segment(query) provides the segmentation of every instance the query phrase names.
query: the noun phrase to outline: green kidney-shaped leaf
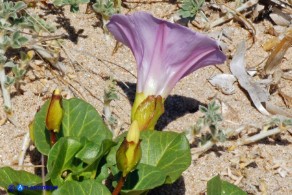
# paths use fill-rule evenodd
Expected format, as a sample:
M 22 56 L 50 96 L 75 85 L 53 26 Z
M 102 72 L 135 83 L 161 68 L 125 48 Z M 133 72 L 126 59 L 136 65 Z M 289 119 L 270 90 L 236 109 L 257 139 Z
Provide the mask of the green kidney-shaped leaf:
M 38 150 L 39 151 L 43 154 L 47 155 L 48 154 L 51 147 L 50 144 L 50 135 L 47 129 L 46 130 L 46 125 L 45 123 L 47 110 L 49 105 L 49 101 L 47 101 L 36 114 L 32 125 L 32 131 L 31 129 L 30 133 L 34 134 L 30 136 L 34 138 L 34 143 Z
M 235 185 L 228 182 L 220 179 L 219 175 L 216 176 L 212 178 L 212 179 L 208 181 L 207 186 L 207 195 L 246 195 L 248 194 Z
M 191 162 L 191 157 L 189 143 L 184 134 L 181 134 L 173 132 L 147 131 L 143 131 L 141 134 L 142 143 L 141 141 L 142 154 L 142 158 L 136 170 L 128 175 L 127 180 L 131 180 L 131 183 L 124 186 L 122 193 L 131 194 L 139 194 L 159 186 L 165 183 L 172 183 L 179 178 L 183 171 L 187 169 Z M 116 159 L 115 155 L 118 148 L 126 133 L 118 137 L 119 144 L 112 149 L 107 157 L 107 163 L 110 168 L 112 172 L 118 179 L 117 175 L 119 171 L 116 166 Z M 148 176 L 152 174 L 156 176 L 149 178 Z M 140 176 L 135 178 L 135 174 Z M 133 177 L 136 179 L 128 179 Z M 158 175 L 157 171 L 161 172 Z M 155 180 L 158 179 L 159 181 Z
M 153 166 L 140 163 L 135 171 L 131 172 L 128 176 L 123 188 L 122 194 L 135 195 L 141 194 L 144 192 L 159 186 L 163 185 L 165 181 L 166 175 L 156 167 Z
M 42 182 L 42 179 L 39 177 L 31 173 L 21 170 L 15 170 L 9 167 L 4 167 L 0 168 L 0 186 L 6 189 L 10 189 L 11 193 L 16 192 L 17 194 L 16 186 L 19 184 L 26 186 L 31 186 L 36 185 Z M 27 193 L 25 189 L 22 193 L 23 194 Z M 32 192 L 31 190 L 30 193 Z
M 94 107 L 82 100 L 75 98 L 67 100 L 62 100 L 63 114 L 62 124 L 60 132 L 57 134 L 57 138 L 70 136 L 79 138 L 86 137 L 87 139 L 96 143 L 100 143 L 106 139 L 112 139 L 112 135 L 111 131 L 107 128 L 102 119 Z M 47 111 L 49 104 L 48 100 L 41 108 L 39 112 L 35 116 L 34 122 L 32 126 L 35 141 L 35 145 L 39 151 L 43 154 L 48 155 L 51 148 L 50 143 L 50 136 L 49 132 L 46 128 L 45 123 Z
M 140 163 L 156 166 L 158 168 L 167 175 L 166 183 L 173 183 L 179 178 L 183 171 L 187 169 L 191 163 L 191 155 L 190 150 L 189 143 L 187 139 L 184 134 L 181 134 L 173 132 L 148 131 L 145 131 L 141 136 L 142 140 L 141 144 L 142 150 L 142 158 Z
M 101 172 L 101 167 L 97 170 L 100 161 L 109 151 L 111 147 L 116 144 L 110 140 L 105 140 L 101 143 L 96 144 L 83 137 L 79 141 L 77 138 L 69 137 L 62 137 L 52 148 L 49 153 L 47 166 L 48 172 L 48 176 L 53 184 L 60 186 L 67 180 L 75 180 L 94 179 L 98 171 Z
M 111 195 L 111 194 L 107 188 L 103 185 L 93 180 L 86 180 L 81 182 L 73 181 L 68 181 L 64 183 L 64 185 L 59 188 L 55 191 L 54 191 L 52 195 L 62 195 L 66 194 L 79 195 Z
M 62 137 L 64 138 L 60 138 L 50 151 L 48 158 L 47 166 L 49 177 L 51 178 L 51 182 L 55 185 L 61 186 L 64 181 L 63 177 L 65 177 L 73 172 L 75 172 L 79 163 L 76 165 L 73 161 L 76 154 L 82 147 L 82 144 L 77 140 L 73 138 L 68 138 Z
M 80 99 L 72 98 L 73 99 L 63 101 L 62 105 L 64 110 L 64 116 L 62 122 L 62 128 L 64 136 L 68 136 L 81 137 L 83 136 L 87 138 L 91 141 L 98 142 L 105 139 L 112 139 L 112 133 L 107 127 L 98 113 L 93 106 Z

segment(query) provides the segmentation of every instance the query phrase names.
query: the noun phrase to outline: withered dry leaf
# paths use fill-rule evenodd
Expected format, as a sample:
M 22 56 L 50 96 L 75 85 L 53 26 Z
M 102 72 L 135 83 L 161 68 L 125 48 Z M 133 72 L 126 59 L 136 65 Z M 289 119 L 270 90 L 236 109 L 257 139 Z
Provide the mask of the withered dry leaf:
M 292 45 L 292 28 L 290 28 L 287 32 L 285 36 L 281 41 L 275 48 L 271 53 L 265 65 L 264 70 L 264 74 L 268 75 L 269 74 L 273 74 L 279 67 L 281 60 L 284 56 L 289 47 Z
M 283 26 L 289 26 L 291 23 L 292 19 L 290 15 L 288 14 L 283 13 L 281 10 L 275 7 L 273 8 L 273 12 L 269 15 L 272 20 L 278 25 Z
M 269 102 L 264 103 L 266 104 L 266 110 L 270 111 L 268 112 L 274 115 L 280 115 L 285 116 L 291 118 L 292 118 L 292 114 L 291 110 L 288 111 L 287 109 L 277 106 Z
M 282 97 L 285 104 L 288 108 L 292 108 L 292 97 L 286 94 L 280 89 L 279 90 L 279 95 Z
M 59 70 L 64 74 L 65 74 L 67 70 L 65 65 L 61 62 L 59 62 L 59 54 L 55 53 L 50 53 L 48 50 L 41 46 L 36 44 L 32 46 L 32 47 L 42 58 L 46 60 L 55 68 Z
M 235 109 L 226 102 L 225 102 L 221 100 L 220 101 L 221 105 L 221 109 L 224 120 L 236 122 L 239 122 L 240 120 L 238 113 Z
M 223 93 L 227 95 L 230 95 L 234 93 L 235 92 L 235 88 L 234 88 L 233 84 L 236 80 L 235 76 L 234 76 L 230 74 L 219 74 L 210 78 L 209 81 L 212 85 L 218 89 Z
M 248 75 L 245 68 L 245 53 L 246 49 L 244 40 L 242 42 L 238 44 L 236 52 L 230 64 L 230 68 L 233 75 L 238 79 L 239 83 L 248 93 L 253 103 L 260 112 L 265 115 L 269 115 L 269 113 L 263 106 L 261 102 L 265 102 L 269 99 L 269 94 L 267 90 L 260 84 L 251 80 L 251 79 Z

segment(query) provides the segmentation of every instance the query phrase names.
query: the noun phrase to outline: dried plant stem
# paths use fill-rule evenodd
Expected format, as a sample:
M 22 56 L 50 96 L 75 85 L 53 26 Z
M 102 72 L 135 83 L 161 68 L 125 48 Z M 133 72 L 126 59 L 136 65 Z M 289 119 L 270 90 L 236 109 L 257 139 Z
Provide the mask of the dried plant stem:
M 278 127 L 275 128 L 270 130 L 264 131 L 266 130 L 263 130 L 259 133 L 250 137 L 244 138 L 242 139 L 244 140 L 238 140 L 240 141 L 236 144 L 239 145 L 237 146 L 244 145 L 256 142 L 264 138 L 268 137 L 272 135 L 275 135 L 281 132 L 282 130 Z
M 210 140 L 208 141 L 203 145 L 197 148 L 192 148 L 191 151 L 192 154 L 196 154 L 198 156 L 207 151 L 215 145 L 215 142 L 214 142 Z
M 2 64 L 0 64 L 0 81 L 2 92 L 3 99 L 6 113 L 9 114 L 11 114 L 12 110 L 11 109 L 12 106 L 11 105 L 10 93 L 9 92 L 5 86 L 6 78 L 5 70 L 4 69 L 4 65 Z
M 219 25 L 232 19 L 237 14 L 233 12 L 229 12 L 232 14 L 228 14 L 211 23 L 210 26 L 210 28 L 212 28 Z M 253 6 L 258 3 L 258 0 L 251 0 L 245 3 L 241 6 L 239 7 L 234 11 L 239 12 L 240 12 L 244 10 Z
M 19 155 L 18 164 L 20 166 L 24 165 L 23 164 L 26 152 L 30 144 L 30 141 L 29 132 L 27 132 L 24 137 L 23 140 L 22 147 Z
M 112 195 L 118 195 L 120 192 L 123 186 L 126 179 L 127 178 L 122 176 L 118 182 L 118 183 L 113 192 L 112 191 Z
M 110 121 L 110 120 L 112 113 L 110 107 L 110 103 L 104 103 L 103 114 L 104 112 L 104 117 L 106 121 Z
M 191 151 L 192 154 L 196 154 L 198 156 L 202 154 L 207 151 L 215 145 L 215 142 L 211 140 L 208 141 L 203 145 L 197 148 L 192 148 Z M 231 129 L 226 131 L 225 133 L 227 136 L 227 138 L 238 134 L 246 127 L 244 126 L 242 126 L 236 129 Z
M 113 132 L 112 125 L 111 127 L 110 122 L 112 114 L 112 113 L 110 105 L 110 102 L 105 102 L 103 108 L 103 112 L 104 120 L 106 123 L 109 129 Z
M 238 140 L 236 145 L 238 146 L 245 145 L 256 142 L 270 136 L 275 135 L 283 131 L 284 130 L 279 127 L 277 127 L 270 130 L 263 130 L 259 133 L 250 137 L 246 137 L 239 140 Z M 197 157 L 199 156 L 213 147 L 216 143 L 215 141 L 209 140 L 203 145 L 197 148 L 193 148 L 191 149 L 191 153 Z M 227 132 L 225 133 L 229 136 L 228 137 L 236 135 L 240 133 L 245 127 L 244 128 L 243 126 L 239 128 L 234 130 L 230 130 Z

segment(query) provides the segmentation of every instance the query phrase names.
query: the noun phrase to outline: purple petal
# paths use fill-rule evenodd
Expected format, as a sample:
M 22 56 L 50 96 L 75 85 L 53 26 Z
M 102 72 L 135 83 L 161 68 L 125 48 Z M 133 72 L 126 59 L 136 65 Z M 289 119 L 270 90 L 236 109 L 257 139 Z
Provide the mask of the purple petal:
M 185 27 L 162 20 L 160 20 L 145 12 L 137 12 L 131 15 L 124 15 L 118 14 L 113 16 L 107 26 L 110 32 L 114 35 L 116 39 L 129 47 L 135 56 L 138 68 L 138 75 L 137 92 L 141 92 L 148 93 L 148 95 L 161 95 L 165 98 L 174 87 L 179 80 L 196 70 L 207 65 L 223 63 L 226 57 L 220 50 L 217 42 L 205 35 L 192 31 Z

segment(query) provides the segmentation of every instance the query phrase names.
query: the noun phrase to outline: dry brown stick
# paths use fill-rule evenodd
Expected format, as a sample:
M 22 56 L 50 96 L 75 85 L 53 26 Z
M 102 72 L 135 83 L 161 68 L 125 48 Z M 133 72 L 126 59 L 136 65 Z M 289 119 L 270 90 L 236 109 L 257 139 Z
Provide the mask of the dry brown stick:
M 253 6 L 257 4 L 258 2 L 258 0 L 251 0 L 245 3 L 241 6 L 239 7 L 234 10 L 233 9 L 229 7 L 224 4 L 219 4 L 217 5 L 222 5 L 228 8 L 229 8 L 230 11 L 231 9 L 231 14 L 228 14 L 218 19 L 210 24 L 209 28 L 212 28 L 228 21 L 232 19 L 233 19 L 234 15 L 235 15 L 240 12 Z

